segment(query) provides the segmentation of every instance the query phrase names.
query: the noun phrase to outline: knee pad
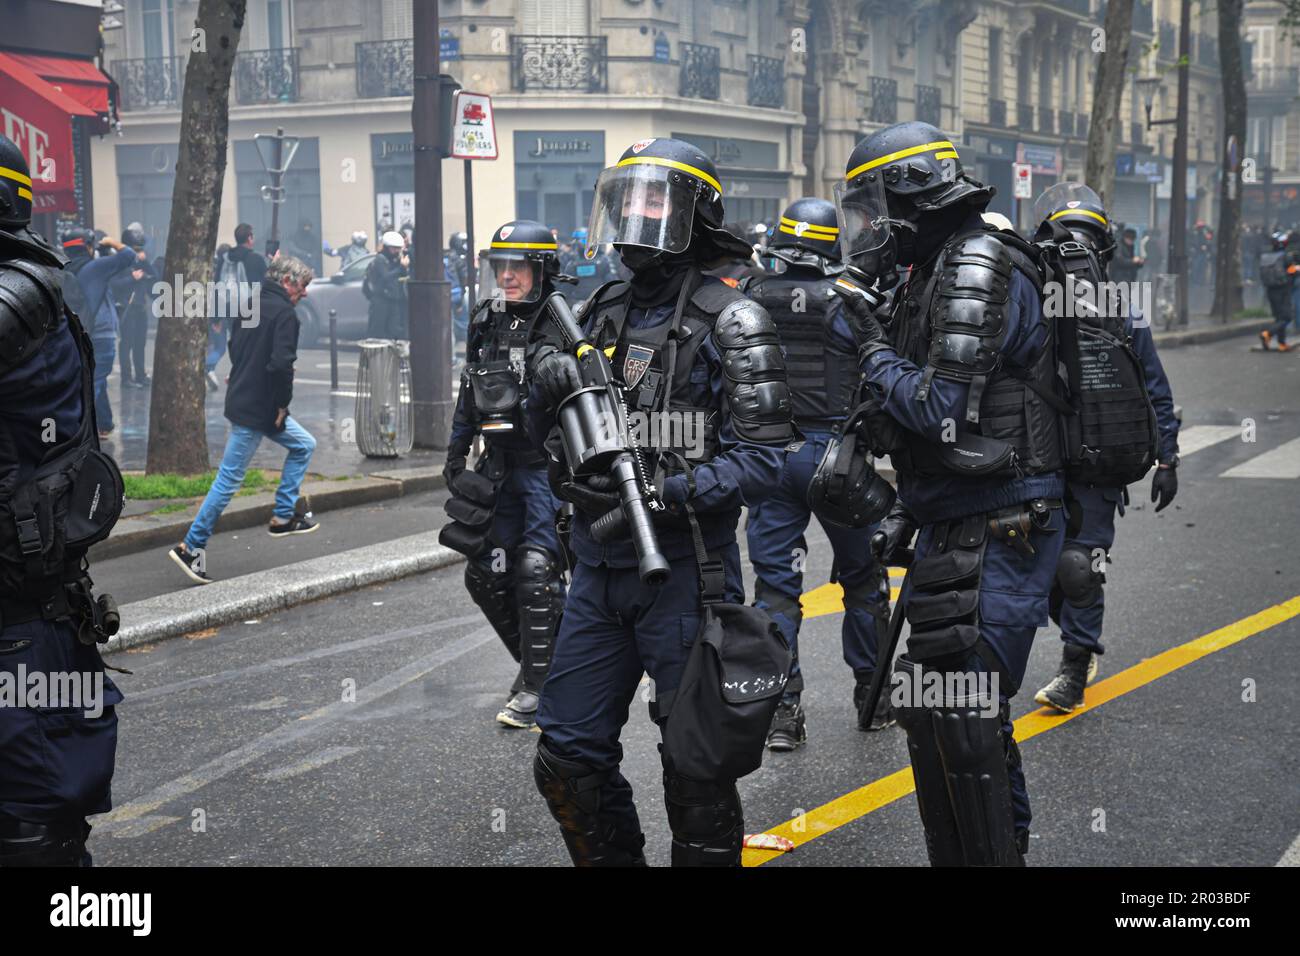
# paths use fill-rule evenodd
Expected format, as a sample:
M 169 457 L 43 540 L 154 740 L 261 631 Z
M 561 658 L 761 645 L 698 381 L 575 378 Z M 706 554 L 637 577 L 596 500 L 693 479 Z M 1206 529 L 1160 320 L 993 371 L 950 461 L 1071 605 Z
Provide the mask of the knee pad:
M 633 833 L 618 829 L 613 822 L 602 815 L 602 789 L 611 777 L 610 772 L 598 770 L 586 764 L 557 756 L 547 746 L 544 738 L 539 741 L 534 764 L 534 779 L 538 790 L 546 800 L 552 815 L 559 824 L 573 863 L 578 866 L 644 866 L 644 836 L 638 831 Z
M 523 683 L 529 690 L 539 691 L 549 669 L 552 649 L 565 601 L 565 592 L 558 561 L 549 551 L 526 546 L 517 551 L 515 570 L 515 598 L 518 608 L 521 657 L 524 666 Z
M 85 843 L 91 828 L 82 818 L 54 824 L 40 824 L 5 817 L 0 819 L 0 867 L 80 867 L 88 864 Z
M 802 617 L 802 609 L 798 598 L 791 599 L 788 595 L 773 588 L 764 581 L 762 577 L 756 577 L 755 586 L 755 604 L 763 603 L 772 614 L 781 614 L 787 617 L 792 623 L 796 631 L 800 628 Z
M 1056 576 L 1058 585 L 1065 599 L 1074 607 L 1087 607 L 1094 604 L 1101 592 L 1104 581 L 1104 573 L 1093 570 L 1093 555 L 1084 545 L 1075 542 L 1065 544 L 1058 562 Z
M 507 564 L 507 570 L 502 573 L 493 572 L 488 559 L 474 559 L 467 562 L 464 577 L 466 588 L 472 599 L 482 612 L 516 661 L 521 660 L 518 612 L 514 595 L 512 570 Z
M 743 814 L 735 781 L 697 781 L 682 777 L 666 769 L 664 775 L 665 802 L 672 836 L 672 862 L 673 866 L 740 866 L 743 835 Z

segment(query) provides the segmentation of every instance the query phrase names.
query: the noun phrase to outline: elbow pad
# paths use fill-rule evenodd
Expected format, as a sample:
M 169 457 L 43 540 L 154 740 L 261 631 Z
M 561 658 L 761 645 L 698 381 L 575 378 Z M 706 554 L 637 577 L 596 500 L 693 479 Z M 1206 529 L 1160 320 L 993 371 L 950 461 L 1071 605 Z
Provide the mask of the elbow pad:
M 777 330 L 768 313 L 755 302 L 744 298 L 730 304 L 718 315 L 714 329 L 714 338 L 722 358 L 725 387 L 733 428 L 738 438 L 759 444 L 784 445 L 794 439 L 790 396 L 784 359 Z

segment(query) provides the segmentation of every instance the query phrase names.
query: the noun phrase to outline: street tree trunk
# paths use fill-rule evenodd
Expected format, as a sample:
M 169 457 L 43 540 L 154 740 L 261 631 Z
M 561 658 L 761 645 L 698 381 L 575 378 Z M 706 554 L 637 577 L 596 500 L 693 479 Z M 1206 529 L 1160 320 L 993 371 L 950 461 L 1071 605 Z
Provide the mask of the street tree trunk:
M 1101 198 L 1104 204 L 1109 204 L 1113 198 L 1115 174 L 1115 157 L 1120 135 L 1121 104 L 1129 52 L 1134 0 L 1109 0 L 1104 25 L 1105 48 L 1100 55 L 1090 125 L 1085 170 L 1085 181 Z
M 1242 52 L 1241 25 L 1244 0 L 1218 0 L 1218 37 L 1223 97 L 1224 129 L 1220 159 L 1224 174 L 1221 178 L 1219 203 L 1220 217 L 1217 231 L 1216 276 L 1212 313 L 1226 321 L 1243 307 L 1241 264 L 1239 256 L 1242 194 L 1241 164 L 1246 138 L 1247 102 Z M 1235 141 L 1235 156 L 1228 155 L 1229 141 Z
M 186 308 L 187 297 L 183 294 L 187 283 L 200 283 L 206 302 L 216 244 L 227 150 L 229 93 L 233 65 L 248 0 L 200 0 L 184 82 L 182 118 L 163 281 L 171 287 L 171 295 L 163 295 L 157 334 L 146 467 L 147 473 L 197 474 L 209 469 L 204 404 L 205 399 L 204 360 L 207 347 L 207 309 Z

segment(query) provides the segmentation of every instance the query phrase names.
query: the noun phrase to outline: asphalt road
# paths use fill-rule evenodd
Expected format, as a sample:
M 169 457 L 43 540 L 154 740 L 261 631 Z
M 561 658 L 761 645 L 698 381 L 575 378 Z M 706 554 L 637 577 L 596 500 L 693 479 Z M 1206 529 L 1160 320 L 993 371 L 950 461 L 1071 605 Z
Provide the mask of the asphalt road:
M 110 655 L 125 692 L 113 815 L 99 820 L 90 844 L 99 864 L 537 864 L 568 863 L 557 829 L 531 782 L 536 735 L 494 723 L 515 667 L 466 595 L 458 566 L 221 629 L 216 633 Z M 1121 522 L 1107 592 L 1106 654 L 1087 709 L 1068 721 L 1036 716 L 1031 694 L 1055 672 L 1061 645 L 1053 628 L 1039 632 L 1022 694 L 1014 702 L 1034 811 L 1030 865 L 1273 865 L 1300 834 L 1297 678 L 1300 674 L 1300 576 L 1295 543 L 1300 513 L 1300 357 L 1255 352 L 1239 341 L 1169 351 L 1165 358 L 1184 417 L 1185 449 L 1177 503 L 1157 516 L 1146 503 L 1147 483 L 1133 487 L 1134 506 Z M 767 865 L 924 865 L 926 859 L 909 774 L 902 731 L 862 735 L 853 726 L 852 677 L 840 659 L 838 612 L 806 617 L 801 637 L 810 743 L 796 753 L 772 756 L 740 785 L 750 832 L 786 824 L 801 846 Z M 667 864 L 669 843 L 653 727 L 638 704 L 624 735 L 624 772 L 636 789 L 651 864 Z M 832 558 L 820 531 L 812 531 L 806 589 L 824 585 Z

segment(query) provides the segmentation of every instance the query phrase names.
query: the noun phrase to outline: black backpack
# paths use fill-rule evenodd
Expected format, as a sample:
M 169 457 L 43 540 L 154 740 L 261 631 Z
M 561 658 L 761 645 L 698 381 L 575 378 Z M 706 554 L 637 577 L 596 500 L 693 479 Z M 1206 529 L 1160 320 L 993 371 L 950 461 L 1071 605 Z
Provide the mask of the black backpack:
M 1265 287 L 1270 288 L 1286 287 L 1291 284 L 1291 277 L 1287 270 L 1286 252 L 1282 250 L 1275 250 L 1261 255 L 1259 271 L 1261 282 Z
M 1115 299 L 1100 294 L 1104 273 L 1093 251 L 1062 230 L 1038 243 L 1051 277 L 1064 291 L 1062 315 L 1051 317 L 1055 324 L 1058 365 L 1065 374 L 1065 401 L 1055 403 L 1063 413 L 1066 472 L 1068 480 L 1106 487 L 1121 487 L 1141 479 L 1156 462 L 1158 451 L 1157 423 L 1140 360 L 1132 347 L 1123 315 L 1107 316 L 1105 307 L 1095 314 L 1086 307 L 1088 286 L 1094 291 L 1093 304 Z

